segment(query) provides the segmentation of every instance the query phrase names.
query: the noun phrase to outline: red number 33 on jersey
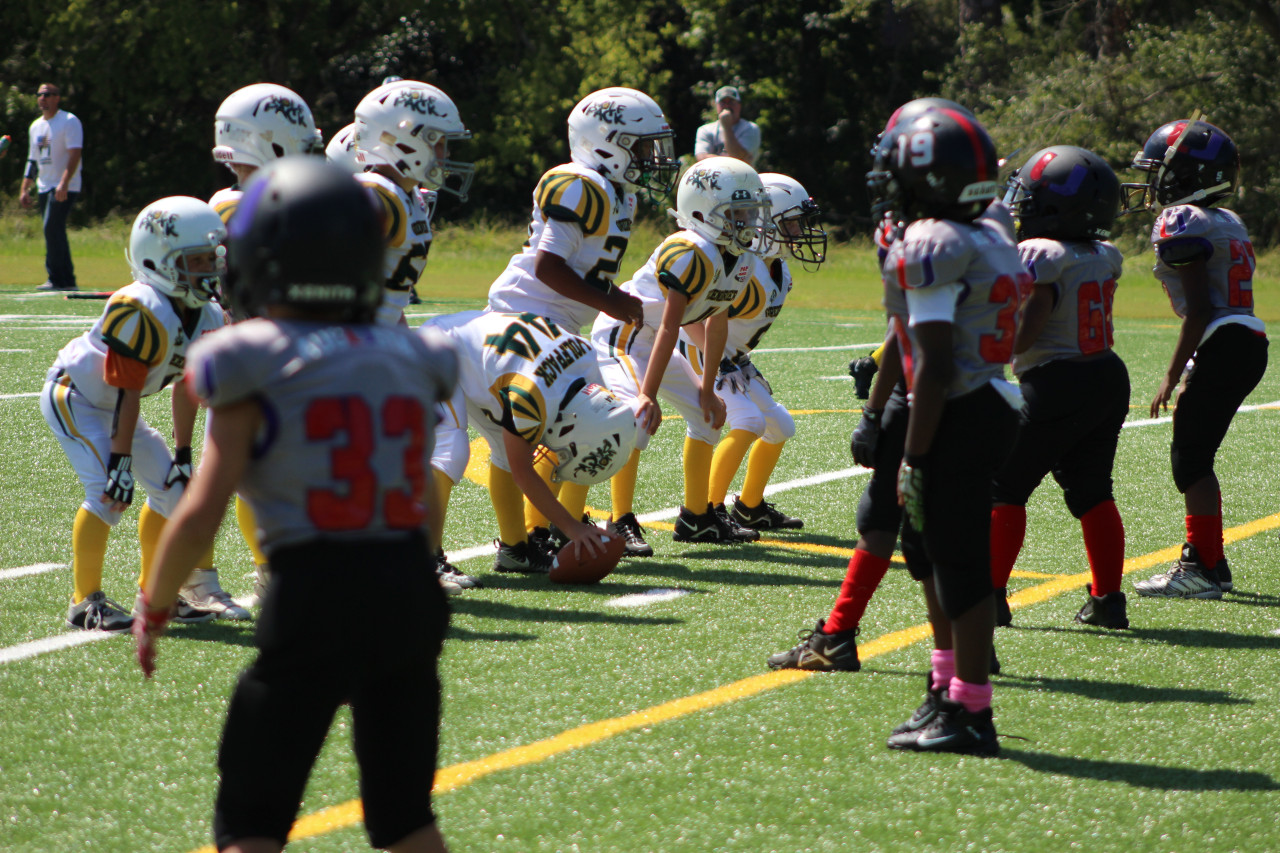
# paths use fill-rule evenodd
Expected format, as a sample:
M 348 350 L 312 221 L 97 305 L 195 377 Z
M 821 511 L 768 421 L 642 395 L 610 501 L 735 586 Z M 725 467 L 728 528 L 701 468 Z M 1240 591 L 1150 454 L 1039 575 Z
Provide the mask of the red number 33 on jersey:
M 330 453 L 330 476 L 344 487 L 339 489 L 313 488 L 307 492 L 307 514 L 318 529 L 328 531 L 352 531 L 364 529 L 373 521 L 380 497 L 386 526 L 392 529 L 414 529 L 425 521 L 425 510 L 418 498 L 425 484 L 425 415 L 422 403 L 413 397 L 393 396 L 387 398 L 381 407 L 378 430 L 369 403 L 357 395 L 316 399 L 307 407 L 305 418 L 305 437 L 312 442 L 334 442 L 345 437 L 345 443 L 335 445 Z M 403 480 L 409 488 L 391 487 L 380 490 L 377 473 L 370 464 L 380 439 L 404 439 Z

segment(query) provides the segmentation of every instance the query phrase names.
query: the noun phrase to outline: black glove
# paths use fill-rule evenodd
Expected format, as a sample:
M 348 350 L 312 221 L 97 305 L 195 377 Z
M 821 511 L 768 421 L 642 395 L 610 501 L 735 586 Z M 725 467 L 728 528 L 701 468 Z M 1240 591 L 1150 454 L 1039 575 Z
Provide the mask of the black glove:
M 104 492 L 111 500 L 129 505 L 133 497 L 135 481 L 131 472 L 132 454 L 110 453 L 107 472 L 108 478 Z
M 168 489 L 179 483 L 184 488 L 188 485 L 192 475 L 192 463 L 191 448 L 188 446 L 175 449 L 174 457 L 165 479 L 165 488 Z
M 715 383 L 716 390 L 723 390 L 725 385 L 729 385 L 729 390 L 734 393 L 746 393 L 748 381 L 738 364 L 725 357 L 720 363 L 718 376 Z
M 904 459 L 899 470 L 898 479 L 898 491 L 903 503 L 903 507 L 912 526 L 917 532 L 924 533 L 924 522 L 923 497 L 924 475 L 920 468 L 907 463 Z
M 853 458 L 857 464 L 867 468 L 874 468 L 874 457 L 880 434 L 883 409 L 864 409 L 860 421 L 852 433 L 850 447 Z

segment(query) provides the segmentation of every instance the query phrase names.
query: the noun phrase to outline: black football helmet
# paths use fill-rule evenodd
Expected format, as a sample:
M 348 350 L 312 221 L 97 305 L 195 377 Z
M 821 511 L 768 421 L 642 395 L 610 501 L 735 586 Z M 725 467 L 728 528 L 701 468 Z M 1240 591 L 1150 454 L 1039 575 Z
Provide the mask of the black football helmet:
M 1033 154 L 1024 165 L 1007 178 L 1004 201 L 1015 214 L 1018 240 L 1043 237 L 1059 240 L 1103 240 L 1109 238 L 1120 207 L 1121 185 L 1113 169 L 1095 153 L 1075 146 L 1061 145 L 1047 148 Z
M 385 248 L 381 215 L 372 196 L 351 174 L 318 158 L 290 155 L 255 171 L 229 223 L 227 296 L 240 316 L 258 316 L 267 305 L 285 305 L 322 313 L 337 312 L 345 321 L 370 322 L 382 298 Z
M 994 144 L 984 127 L 969 113 L 944 107 L 925 111 L 917 117 L 899 121 L 882 138 L 876 148 L 873 169 L 867 173 L 867 183 L 872 199 L 872 214 L 878 219 L 888 214 L 905 224 L 923 218 L 943 218 L 967 222 L 977 218 L 999 194 L 998 172 L 999 164 Z
M 1131 167 L 1148 173 L 1146 182 L 1122 184 L 1126 194 L 1123 214 L 1146 208 L 1158 212 L 1160 208 L 1181 204 L 1212 205 L 1231 195 L 1236 187 L 1239 171 L 1239 151 L 1233 140 L 1221 129 L 1198 119 L 1179 119 L 1161 126 L 1148 139 Z

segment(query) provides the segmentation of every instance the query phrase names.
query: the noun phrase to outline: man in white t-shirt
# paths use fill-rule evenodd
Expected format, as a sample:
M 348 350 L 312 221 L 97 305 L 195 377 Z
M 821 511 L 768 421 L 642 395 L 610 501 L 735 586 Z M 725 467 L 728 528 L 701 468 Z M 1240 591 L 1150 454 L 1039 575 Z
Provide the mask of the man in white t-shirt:
M 700 127 L 696 133 L 695 158 L 700 161 L 713 156 L 732 156 L 752 166 L 759 153 L 761 140 L 760 129 L 758 125 L 741 117 L 742 105 L 739 89 L 732 86 L 723 86 L 714 94 L 713 105 L 717 114 L 717 119 Z
M 60 109 L 60 89 L 55 85 L 43 82 L 37 91 L 37 102 L 42 115 L 30 125 L 28 162 L 20 190 L 20 204 L 24 207 L 32 207 L 31 184 L 36 184 L 46 246 L 46 266 L 48 280 L 35 289 L 42 291 L 74 291 L 77 287 L 66 232 L 67 216 L 81 189 L 81 158 L 83 143 L 83 127 L 77 117 Z

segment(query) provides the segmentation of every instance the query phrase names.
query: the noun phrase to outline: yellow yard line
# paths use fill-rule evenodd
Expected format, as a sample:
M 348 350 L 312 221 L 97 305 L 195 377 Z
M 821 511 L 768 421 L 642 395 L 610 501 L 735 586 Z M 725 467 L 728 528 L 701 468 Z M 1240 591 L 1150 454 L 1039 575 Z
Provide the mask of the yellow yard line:
M 697 713 L 810 678 L 817 673 L 797 670 L 781 670 L 764 673 L 628 714 L 579 726 L 545 739 L 438 770 L 433 791 L 442 794 L 466 786 L 496 772 L 535 764 L 634 730 Z M 350 827 L 362 821 L 361 800 L 354 800 L 301 817 L 295 824 L 288 840 L 295 841 Z M 1057 576 L 1044 583 L 1015 593 L 1009 600 L 1011 609 L 1029 606 L 1083 586 L 1091 579 L 1088 571 L 1076 574 Z M 927 623 L 880 636 L 859 646 L 859 657 L 865 661 L 906 647 L 932 636 Z M 1224 542 L 1231 543 L 1280 527 L 1280 512 L 1224 531 Z M 1179 557 L 1180 544 L 1124 561 L 1123 573 L 1142 571 Z M 192 853 L 216 853 L 214 846 L 205 846 Z M 797 548 L 801 543 L 781 543 L 771 539 L 768 543 Z M 829 547 L 809 545 L 813 549 Z

